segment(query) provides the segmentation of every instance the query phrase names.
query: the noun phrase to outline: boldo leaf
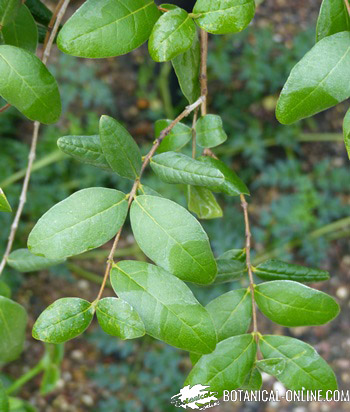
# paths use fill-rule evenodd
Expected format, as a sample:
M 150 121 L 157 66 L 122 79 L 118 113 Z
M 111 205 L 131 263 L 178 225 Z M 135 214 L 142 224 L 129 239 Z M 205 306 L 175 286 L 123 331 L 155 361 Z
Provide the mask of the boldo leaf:
M 138 146 L 130 134 L 121 124 L 111 117 L 103 115 L 100 120 L 100 138 L 103 152 L 111 168 L 118 174 L 123 177 L 134 180 L 139 176 L 142 164 L 141 154 Z
M 88 301 L 78 298 L 63 298 L 56 301 L 48 307 L 41 314 L 33 326 L 32 334 L 35 339 L 50 343 L 60 344 L 72 339 L 83 333 L 89 326 L 93 318 L 95 310 L 93 305 Z
M 194 37 L 193 42 L 191 46 L 188 50 L 172 59 L 172 64 L 174 69 L 182 92 L 189 102 L 190 103 L 194 103 L 200 96 L 200 83 L 199 79 L 200 65 L 200 45 L 197 33 Z
M 30 52 L 35 53 L 37 47 L 38 39 L 38 31 L 37 26 L 33 17 L 26 5 L 23 4 L 20 8 L 15 18 L 6 26 L 2 30 L 2 34 L 5 45 L 6 44 L 22 48 L 27 50 Z
M 192 132 L 191 128 L 184 124 L 179 121 L 167 136 L 163 140 L 158 147 L 157 152 L 160 153 L 171 151 L 175 151 L 179 150 L 187 144 L 192 138 Z M 155 127 L 155 137 L 158 138 L 163 130 L 171 124 L 171 120 L 164 119 L 156 120 Z
M 159 11 L 153 0 L 87 0 L 73 15 L 66 23 L 61 30 L 58 37 L 57 42 L 59 49 L 68 54 L 79 57 L 94 58 L 101 58 L 119 56 L 127 53 L 141 46 L 149 37 L 153 27 L 160 15 Z
M 184 9 L 176 7 L 162 15 L 155 24 L 151 33 L 148 44 L 149 52 L 153 60 L 160 62 L 168 61 L 189 49 L 193 42 L 196 32 L 196 27 L 192 19 Z
M 5 27 L 15 18 L 19 8 L 21 4 L 21 0 L 0 0 L 0 30 L 4 27 Z
M 143 252 L 158 265 L 183 280 L 200 284 L 208 284 L 212 282 L 217 272 L 216 264 L 210 246 L 208 237 L 200 224 L 186 209 L 174 202 L 167 199 L 154 196 L 143 195 L 135 198 L 131 208 L 130 217 L 133 233 L 138 244 Z
M 221 255 L 220 255 L 218 259 L 232 260 L 236 260 L 242 262 L 246 262 L 246 252 L 245 248 L 243 249 L 232 249 L 225 252 Z
M 239 388 L 244 382 L 247 375 L 252 368 L 256 357 L 256 344 L 252 334 L 246 334 L 232 337 L 218 343 L 215 349 L 212 353 L 202 356 L 195 365 L 186 379 L 184 386 L 188 385 L 192 386 L 196 384 L 209 385 L 211 391 L 218 392 L 218 397 L 222 396 L 224 390 L 233 390 Z
M 86 163 L 108 171 L 112 171 L 103 153 L 102 149 L 99 135 L 95 135 L 91 136 L 65 136 L 58 139 L 57 144 L 61 151 L 84 163 Z
M 348 11 L 344 0 L 323 0 L 321 6 L 316 28 L 316 41 L 319 41 L 323 38 L 334 34 L 340 32 L 346 31 L 350 31 L 350 19 Z
M 36 120 L 46 124 L 54 123 L 59 119 L 61 112 L 61 101 L 56 81 L 43 63 L 33 54 L 23 49 L 8 45 L 0 45 L 0 95 L 9 103 L 14 106 L 27 117 L 32 120 Z
M 246 272 L 247 268 L 245 263 L 237 260 L 223 259 L 220 258 L 216 260 L 218 269 L 217 275 L 214 281 L 214 284 L 218 284 L 230 282 L 234 281 L 241 278 Z
M 198 145 L 204 148 L 211 148 L 217 146 L 221 144 L 227 140 L 227 136 L 223 128 L 223 124 L 220 116 L 209 114 L 204 116 L 199 119 L 196 125 L 196 141 Z
M 238 289 L 227 292 L 221 295 L 207 304 L 206 309 L 212 317 L 217 334 L 218 342 L 219 342 L 233 336 L 245 334 L 248 330 L 251 322 L 252 314 L 252 303 L 249 289 Z
M 286 365 L 286 361 L 285 358 L 271 358 L 269 359 L 264 359 L 256 362 L 256 367 L 263 372 L 276 377 L 281 374 L 284 370 Z
M 349 159 L 350 159 L 350 108 L 346 113 L 343 124 L 343 128 L 344 140 L 345 144 Z
M 319 355 L 311 346 L 299 340 L 290 337 L 282 336 L 265 335 L 260 337 L 259 344 L 262 353 L 265 359 L 278 358 L 285 358 L 285 369 L 275 377 L 286 386 L 290 390 L 298 391 L 302 390 L 315 391 L 321 390 L 324 397 L 327 390 L 333 391 L 337 389 L 337 384 L 335 376 L 331 368 Z
M 212 192 L 208 189 L 204 187 L 196 186 L 190 186 L 190 184 L 187 188 L 187 195 L 188 209 L 197 215 L 199 219 L 212 219 L 219 218 L 223 216 L 223 212 L 215 197 Z
M 260 372 L 255 366 L 248 374 L 245 379 L 245 380 L 240 388 L 241 390 L 248 391 L 257 391 L 261 389 L 263 383 L 262 381 L 262 377 Z
M 26 0 L 26 4 L 36 21 L 46 27 L 48 26 L 53 15 L 53 14 L 49 8 L 40 0 Z
M 12 209 L 5 195 L 5 194 L 1 188 L 0 189 L 0 212 L 12 212 Z
M 205 164 L 214 168 L 221 173 L 224 177 L 224 181 L 217 185 L 210 187 L 215 192 L 220 192 L 225 193 L 232 196 L 243 194 L 249 195 L 249 191 L 247 187 L 243 181 L 236 175 L 236 173 L 223 162 L 217 159 L 211 157 L 205 156 L 201 156 L 198 160 Z
M 255 299 L 259 308 L 263 314 L 273 321 L 281 325 L 289 327 L 313 325 L 321 325 L 327 323 L 338 315 L 339 311 L 339 306 L 335 300 L 329 295 L 293 281 L 282 280 L 263 283 L 255 287 Z
M 12 252 L 9 256 L 7 262 L 9 266 L 13 268 L 22 273 L 29 272 L 33 272 L 41 270 L 53 266 L 58 265 L 64 262 L 64 259 L 58 260 L 54 260 L 32 254 L 28 249 L 18 249 Z
M 216 34 L 235 33 L 239 32 L 246 28 L 254 16 L 255 10 L 255 0 L 233 0 L 229 1 L 225 0 L 197 0 L 193 12 L 199 15 L 196 19 L 196 21 L 200 28 L 210 33 Z
M 25 331 L 27 323 L 27 315 L 25 309 L 19 304 L 3 296 L 0 296 L 0 363 L 10 362 L 18 358 L 23 349 L 23 346 L 25 338 Z
M 118 337 L 122 339 L 132 339 L 140 337 L 145 334 L 145 327 L 139 315 L 130 304 L 123 300 L 111 297 L 105 298 L 99 301 L 96 307 L 96 312 L 99 324 L 103 330 L 110 335 Z
M 201 306 L 185 283 L 158 267 L 144 262 L 130 261 L 123 261 L 113 266 L 111 274 L 112 287 L 119 296 L 130 304 L 139 314 L 145 326 L 146 333 L 175 347 L 200 354 L 213 352 L 216 344 L 216 335 L 214 327 L 208 312 Z
M 117 232 L 124 222 L 128 211 L 128 206 L 125 194 L 116 190 L 96 187 L 80 190 L 54 206 L 41 217 L 31 232 L 28 239 L 28 248 L 34 254 L 45 257 L 49 259 L 63 259 L 67 257 L 76 255 L 98 247 L 110 240 Z
M 290 124 L 302 119 L 310 116 L 329 108 L 350 97 L 350 73 L 348 69 L 350 62 L 350 32 L 341 32 L 324 38 L 317 43 L 300 61 L 292 70 L 288 79 L 282 91 L 277 104 L 276 113 L 277 119 L 283 124 Z
M 329 273 L 323 270 L 311 268 L 295 264 L 288 263 L 278 260 L 272 259 L 264 262 L 253 268 L 254 273 L 262 279 L 267 280 L 291 280 L 304 283 L 311 282 L 316 282 L 325 280 L 329 279 Z
M 220 186 L 224 183 L 224 175 L 216 168 L 193 159 L 180 153 L 168 152 L 154 156 L 151 160 L 151 167 L 160 179 L 167 183 L 179 183 L 200 186 L 207 186 L 208 188 Z

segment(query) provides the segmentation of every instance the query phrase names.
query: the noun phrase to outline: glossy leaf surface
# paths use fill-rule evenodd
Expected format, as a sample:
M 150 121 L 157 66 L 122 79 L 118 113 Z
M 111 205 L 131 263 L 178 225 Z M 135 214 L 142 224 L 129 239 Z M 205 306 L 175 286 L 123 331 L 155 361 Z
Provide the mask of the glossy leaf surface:
M 198 121 L 196 125 L 196 141 L 198 145 L 204 148 L 211 148 L 219 145 L 223 143 L 227 140 L 227 136 L 223 128 L 223 124 L 220 116 L 209 114 L 208 115 L 201 117 Z
M 12 209 L 5 195 L 5 194 L 1 188 L 0 189 L 0 212 L 12 212 Z
M 32 272 L 41 270 L 53 266 L 63 263 L 65 259 L 57 260 L 53 260 L 43 257 L 32 254 L 28 249 L 18 249 L 12 252 L 9 256 L 7 262 L 9 266 L 23 273 L 28 272 Z
M 197 215 L 199 219 L 212 219 L 219 218 L 223 216 L 223 212 L 215 197 L 212 192 L 208 189 L 204 187 L 196 186 L 187 186 L 187 193 L 188 209 Z
M 21 3 L 20 0 L 0 0 L 0 29 L 7 26 L 15 17 L 17 13 Z
M 321 6 L 316 29 L 316 40 L 318 41 L 325 37 L 332 35 L 336 33 L 346 31 L 350 31 L 350 18 L 344 0 L 323 0 Z
M 245 274 L 247 270 L 246 268 L 246 264 L 242 262 L 237 260 L 223 259 L 220 258 L 216 260 L 218 269 L 218 272 L 214 282 L 216 284 L 231 282 L 241 278 Z

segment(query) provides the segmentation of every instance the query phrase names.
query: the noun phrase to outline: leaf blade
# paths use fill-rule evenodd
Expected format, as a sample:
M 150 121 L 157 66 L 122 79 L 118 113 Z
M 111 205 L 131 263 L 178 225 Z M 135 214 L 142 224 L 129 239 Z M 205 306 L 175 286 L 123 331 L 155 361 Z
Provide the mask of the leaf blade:
M 193 186 L 189 185 L 187 188 L 187 194 L 188 210 L 196 214 L 199 219 L 212 219 L 219 218 L 223 216 L 223 212 L 215 197 L 212 192 L 208 189 L 204 187 L 197 186 Z
M 24 273 L 29 272 L 33 272 L 48 268 L 49 267 L 61 264 L 65 261 L 64 259 L 58 260 L 53 260 L 38 256 L 34 255 L 27 249 L 18 249 L 12 252 L 9 256 L 7 262 L 9 266 L 15 269 L 20 272 Z
M 191 128 L 184 124 L 180 122 L 175 125 L 175 126 L 170 132 L 162 141 L 157 149 L 157 153 L 161 153 L 169 151 L 175 151 L 179 150 L 187 144 L 192 138 L 192 133 Z M 161 119 L 156 121 L 155 126 L 155 137 L 158 138 L 162 130 L 169 126 L 172 121 L 168 119 Z
M 323 38 L 334 34 L 339 32 L 346 31 L 350 31 L 350 18 L 344 0 L 323 0 L 321 6 L 320 11 L 317 22 L 316 31 L 316 41 L 319 41 Z
M 0 189 L 0 212 L 12 212 L 12 209 L 7 199 L 5 194 L 1 188 Z
M 225 132 L 223 127 L 223 123 L 221 117 L 216 115 L 208 114 L 200 118 L 196 124 L 196 141 L 198 145 L 204 148 L 210 148 L 215 147 L 223 143 L 227 140 L 227 136 Z

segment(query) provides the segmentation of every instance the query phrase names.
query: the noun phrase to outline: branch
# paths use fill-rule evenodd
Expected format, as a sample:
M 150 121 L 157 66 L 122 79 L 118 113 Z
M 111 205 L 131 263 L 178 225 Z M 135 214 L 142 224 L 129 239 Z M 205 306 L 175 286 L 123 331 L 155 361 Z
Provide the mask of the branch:
M 186 117 L 192 112 L 198 108 L 204 102 L 206 98 L 205 96 L 201 96 L 197 101 L 190 105 L 186 107 L 184 111 L 163 130 L 160 135 L 155 141 L 151 149 L 145 157 L 141 169 L 140 174 L 136 180 L 135 180 L 131 190 L 128 196 L 128 207 L 130 207 L 136 195 L 140 182 L 142 176 L 152 157 L 156 151 L 162 141 L 181 120 Z M 107 264 L 102 284 L 95 302 L 99 301 L 101 297 L 109 277 L 112 266 L 114 263 L 114 255 L 119 242 L 124 225 L 122 225 L 117 234 L 115 238 L 110 252 L 107 260 Z
M 205 31 L 201 29 L 200 32 L 200 42 L 201 56 L 200 73 L 200 77 L 201 95 L 203 96 L 207 96 L 208 92 L 207 81 L 207 67 L 208 45 L 208 33 Z M 202 104 L 201 109 L 201 113 L 204 117 L 207 113 L 207 106 L 206 99 Z
M 11 226 L 10 232 L 6 249 L 0 264 L 0 277 L 6 265 L 8 257 L 11 252 L 18 226 L 26 201 L 28 188 L 33 164 L 35 159 L 40 123 L 36 120 L 34 123 L 33 131 L 28 159 L 28 163 L 26 172 L 21 192 L 19 204 L 14 220 Z M 56 21 L 54 26 L 43 52 L 42 61 L 45 65 L 50 54 L 53 42 L 57 33 L 59 26 L 70 0 L 65 0 L 60 2 L 53 14 L 57 15 Z

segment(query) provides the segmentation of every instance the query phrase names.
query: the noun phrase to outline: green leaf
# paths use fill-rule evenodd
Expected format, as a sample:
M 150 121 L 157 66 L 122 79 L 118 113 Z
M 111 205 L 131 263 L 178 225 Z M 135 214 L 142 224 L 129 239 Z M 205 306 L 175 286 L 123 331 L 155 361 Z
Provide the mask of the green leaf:
M 193 12 L 200 15 L 196 20 L 196 21 L 200 28 L 210 33 L 216 34 L 235 33 L 239 32 L 246 28 L 254 16 L 255 10 L 255 0 L 233 0 L 229 1 L 197 0 Z
M 94 306 L 88 301 L 78 298 L 63 298 L 56 301 L 48 307 L 41 314 L 33 326 L 32 334 L 35 339 L 50 343 L 59 344 L 72 339 L 83 333 L 89 326 L 93 318 L 95 310 Z
M 7 26 L 2 29 L 2 34 L 5 44 L 6 44 L 22 48 L 27 50 L 30 52 L 35 53 L 37 47 L 38 39 L 38 31 L 37 26 L 28 8 L 23 4 L 20 8 L 14 20 L 11 21 Z
M 243 249 L 232 249 L 225 252 L 221 255 L 220 255 L 218 259 L 222 259 L 235 260 L 242 262 L 246 262 L 246 252 L 245 248 Z
M 236 175 L 236 173 L 223 162 L 217 159 L 207 156 L 201 156 L 198 160 L 203 163 L 209 167 L 210 166 L 220 172 L 224 177 L 224 182 L 223 182 L 210 188 L 215 192 L 220 192 L 225 193 L 232 196 L 243 194 L 249 195 L 249 191 L 247 187 L 243 181 Z
M 208 189 L 204 187 L 196 186 L 187 186 L 187 193 L 188 209 L 197 215 L 199 219 L 212 219 L 219 218 L 223 216 L 223 212 L 215 197 L 212 192 Z
M 0 95 L 9 103 L 14 106 L 27 117 L 32 120 L 36 120 L 46 124 L 54 123 L 59 119 L 61 112 L 61 102 L 56 80 L 47 69 L 45 65 L 33 54 L 23 49 L 8 45 L 0 45 Z
M 52 391 L 56 389 L 57 385 L 58 382 L 61 376 L 61 372 L 59 367 L 58 366 L 54 364 L 50 364 L 44 371 L 40 386 L 40 395 L 45 396 L 52 392 Z
M 272 259 L 264 262 L 253 268 L 254 273 L 262 279 L 267 280 L 291 280 L 304 283 L 311 282 L 316 282 L 325 280 L 329 279 L 329 273 L 323 270 L 311 268 L 295 264 L 292 264 L 277 260 Z
M 0 296 L 2 296 L 9 299 L 11 298 L 11 290 L 9 286 L 4 282 L 0 280 Z
M 346 114 L 344 118 L 343 127 L 344 140 L 345 144 L 349 159 L 350 159 L 350 109 L 349 109 Z
M 130 217 L 133 233 L 138 244 L 143 252 L 158 265 L 183 280 L 200 284 L 208 284 L 212 282 L 217 272 L 216 264 L 210 246 L 208 237 L 199 222 L 183 207 L 167 199 L 145 195 L 136 197 L 131 207 Z
M 190 359 L 193 366 L 196 364 L 201 357 L 202 355 L 191 352 L 190 355 Z
M 316 29 L 316 41 L 319 41 L 323 38 L 334 34 L 340 32 L 346 31 L 350 31 L 350 18 L 344 0 L 323 0 L 321 6 Z
M 220 186 L 224 183 L 224 176 L 219 170 L 211 166 L 187 156 L 180 153 L 169 152 L 154 156 L 151 160 L 151 167 L 160 179 L 167 183 L 179 183 L 200 186 L 207 186 L 208 188 Z
M 45 4 L 41 3 L 43 2 L 39 0 L 26 0 L 26 4 L 30 11 L 33 16 L 37 22 L 47 27 L 51 19 L 53 14 L 50 9 L 47 8 Z
M 262 377 L 260 372 L 257 368 L 253 368 L 248 374 L 245 379 L 245 380 L 240 388 L 241 390 L 248 391 L 257 391 L 261 389 L 262 385 Z
M 8 395 L 7 397 L 6 391 L 0 379 L 0 411 L 3 412 L 9 412 L 9 404 Z
M 163 14 L 154 25 L 149 41 L 148 46 L 150 54 L 153 60 L 160 62 L 168 61 L 189 49 L 193 42 L 196 32 L 196 27 L 192 19 L 186 11 L 181 8 L 177 7 Z
M 160 153 L 171 151 L 175 151 L 179 150 L 187 144 L 192 138 L 192 132 L 191 128 L 186 125 L 182 123 L 177 123 L 170 133 L 166 136 L 158 147 L 157 152 Z M 155 127 L 155 137 L 158 138 L 160 134 L 172 121 L 167 119 L 156 120 Z
M 9 266 L 15 269 L 20 272 L 33 272 L 41 270 L 53 266 L 63 263 L 65 259 L 58 260 L 54 260 L 39 256 L 33 255 L 28 249 L 19 249 L 12 252 L 9 256 L 7 262 Z
M 150 187 L 146 185 L 140 184 L 137 190 L 137 195 L 149 195 L 153 196 L 164 197 L 156 191 Z
M 130 261 L 123 261 L 113 266 L 111 274 L 111 282 L 116 293 L 130 304 L 139 314 L 144 323 L 147 334 L 178 348 L 199 353 L 210 353 L 216 346 L 216 336 L 213 324 L 207 311 L 201 306 L 185 283 L 158 267 L 144 262 Z
M 231 337 L 218 343 L 215 349 L 212 353 L 202 356 L 200 360 L 195 365 L 185 381 L 184 386 L 188 385 L 192 386 L 196 384 L 209 385 L 211 391 L 218 392 L 218 397 L 222 396 L 224 390 L 233 390 L 239 388 L 243 383 L 247 375 L 252 368 L 256 357 L 256 345 L 254 337 L 250 334 Z
M 223 125 L 221 117 L 216 115 L 209 114 L 204 116 L 199 119 L 196 125 L 196 141 L 198 145 L 204 148 L 210 148 L 215 147 L 221 144 L 227 140 L 227 136 L 223 128 Z
M 217 334 L 218 342 L 222 341 L 232 336 L 241 335 L 247 332 L 251 323 L 252 313 L 252 303 L 249 289 L 236 289 L 223 294 L 207 304 L 206 308 L 212 317 Z
M 222 259 L 220 258 L 216 260 L 218 269 L 218 272 L 213 284 L 218 284 L 230 282 L 234 281 L 241 278 L 245 274 L 247 270 L 246 264 L 240 261 L 227 259 Z
M 160 15 L 159 11 L 153 0 L 87 0 L 74 14 L 66 23 L 60 31 L 57 42 L 59 49 L 68 54 L 79 57 L 96 58 L 112 57 L 126 54 L 142 45 L 149 37 L 153 27 Z
M 255 287 L 255 299 L 259 308 L 263 314 L 273 321 L 284 326 L 290 327 L 312 325 L 321 325 L 327 323 L 338 315 L 339 311 L 339 306 L 335 300 L 329 295 L 293 281 L 282 280 L 263 283 Z
M 321 390 L 324 396 L 327 389 L 332 391 L 337 389 L 337 384 L 335 376 L 331 368 L 319 355 L 311 346 L 299 340 L 284 336 L 265 335 L 260 337 L 259 344 L 263 356 L 268 359 L 273 358 L 284 358 L 286 362 L 283 372 L 274 377 L 279 380 L 290 390 L 298 391 L 302 390 L 315 391 Z
M 0 212 L 12 212 L 12 209 L 2 189 L 0 187 Z
M 116 190 L 96 187 L 80 190 L 54 206 L 41 217 L 31 232 L 28 239 L 28 248 L 34 254 L 45 257 L 49 259 L 61 259 L 79 254 L 98 247 L 110 240 L 117 232 L 123 224 L 127 215 L 128 207 L 125 193 Z
M 0 31 L 2 29 L 1 28 L 7 26 L 15 17 L 21 4 L 21 0 L 0 0 Z
M 18 398 L 10 397 L 9 396 L 9 400 L 10 412 L 38 412 L 38 410 L 30 404 L 30 403 Z
M 277 104 L 276 113 L 277 119 L 283 124 L 290 124 L 302 119 L 310 116 L 329 108 L 350 97 L 350 72 L 348 68 L 350 64 L 350 32 L 342 32 L 324 38 L 315 45 L 300 61 L 292 70 L 288 79 L 282 91 Z
M 145 327 L 139 315 L 129 303 L 121 299 L 111 297 L 109 298 L 105 298 L 99 301 L 96 308 L 96 312 L 99 324 L 104 331 L 110 335 L 118 337 L 122 339 L 134 339 L 143 336 L 145 333 Z
M 200 82 L 199 78 L 200 66 L 200 45 L 197 33 L 194 37 L 193 42 L 191 46 L 188 50 L 172 59 L 172 64 L 176 74 L 182 92 L 189 102 L 190 103 L 194 103 L 200 96 Z
M 133 138 L 125 128 L 121 124 L 111 117 L 103 115 L 100 120 L 100 138 L 103 152 L 111 168 L 118 174 L 123 177 L 134 180 L 139 176 L 142 164 L 142 160 L 140 150 Z
M 102 150 L 101 143 L 99 135 L 95 135 L 91 136 L 65 136 L 58 139 L 57 144 L 61 151 L 84 163 L 86 163 L 108 171 L 112 171 L 112 170 L 108 163 Z
M 285 358 L 279 358 L 281 357 L 277 358 L 264 359 L 256 362 L 256 367 L 263 372 L 276 377 L 280 375 L 284 370 L 286 365 L 286 361 Z
M 0 296 L 0 362 L 9 362 L 17 359 L 22 351 L 25 338 L 25 331 L 27 323 L 27 315 L 25 309 L 19 304 L 5 297 Z

